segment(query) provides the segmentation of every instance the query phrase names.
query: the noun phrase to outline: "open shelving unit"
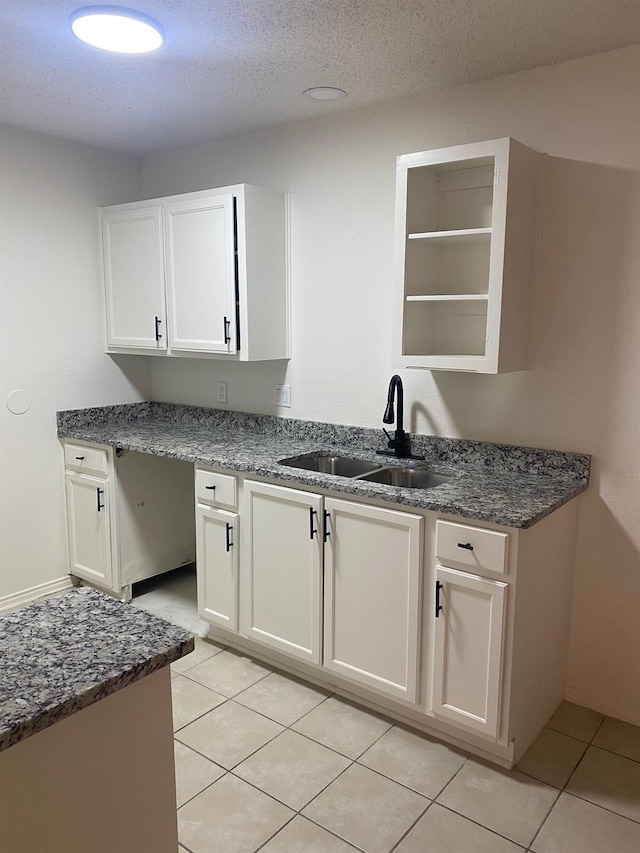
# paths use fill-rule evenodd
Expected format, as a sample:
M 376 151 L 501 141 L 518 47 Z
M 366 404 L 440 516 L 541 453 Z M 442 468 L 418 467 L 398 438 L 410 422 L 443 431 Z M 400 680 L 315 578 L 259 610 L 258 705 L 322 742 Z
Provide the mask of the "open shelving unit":
M 494 373 L 527 368 L 539 163 L 540 155 L 513 140 L 503 139 L 401 156 L 397 160 L 396 242 L 397 295 L 394 350 L 401 366 L 461 370 Z

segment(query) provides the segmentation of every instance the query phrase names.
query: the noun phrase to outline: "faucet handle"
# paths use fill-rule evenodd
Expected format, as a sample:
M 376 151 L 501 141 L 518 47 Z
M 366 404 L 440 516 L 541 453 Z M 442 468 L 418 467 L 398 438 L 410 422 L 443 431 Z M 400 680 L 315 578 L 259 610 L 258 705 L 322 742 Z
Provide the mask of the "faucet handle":
M 388 446 L 393 448 L 395 439 L 390 435 L 386 428 L 382 428 L 388 440 Z

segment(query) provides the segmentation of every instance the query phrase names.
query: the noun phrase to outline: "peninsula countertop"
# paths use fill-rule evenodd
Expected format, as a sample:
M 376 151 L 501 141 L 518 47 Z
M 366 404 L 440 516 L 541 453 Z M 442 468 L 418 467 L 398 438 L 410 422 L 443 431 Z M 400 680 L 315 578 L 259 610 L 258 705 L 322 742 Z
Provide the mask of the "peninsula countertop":
M 89 587 L 82 587 L 9 613 L 0 618 L 0 752 L 66 717 L 91 705 L 191 652 L 194 646 L 193 637 L 185 630 Z
M 158 455 L 234 472 L 246 473 L 318 489 L 393 503 L 516 528 L 528 528 L 585 490 L 589 483 L 590 456 L 580 454 L 416 434 L 411 436 L 411 452 L 425 456 L 424 463 L 377 456 L 376 450 L 387 446 L 381 430 L 157 402 L 128 404 L 57 412 L 58 436 Z M 452 479 L 436 488 L 422 489 L 403 488 L 301 469 L 282 464 L 282 460 L 320 451 L 392 464 L 406 464 L 449 475 Z

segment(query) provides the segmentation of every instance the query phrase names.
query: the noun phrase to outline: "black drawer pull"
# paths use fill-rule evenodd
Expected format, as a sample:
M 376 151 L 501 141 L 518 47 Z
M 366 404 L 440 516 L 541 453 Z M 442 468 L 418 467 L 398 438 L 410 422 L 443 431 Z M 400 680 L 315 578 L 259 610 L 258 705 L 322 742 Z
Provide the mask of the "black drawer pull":
M 214 485 L 207 485 L 206 484 L 205 489 L 210 490 L 215 490 L 216 486 Z
M 82 461 L 86 458 L 83 456 L 77 456 L 74 458 L 78 461 Z
M 474 546 L 470 543 L 458 543 L 458 547 L 469 551 L 473 551 L 474 550 Z

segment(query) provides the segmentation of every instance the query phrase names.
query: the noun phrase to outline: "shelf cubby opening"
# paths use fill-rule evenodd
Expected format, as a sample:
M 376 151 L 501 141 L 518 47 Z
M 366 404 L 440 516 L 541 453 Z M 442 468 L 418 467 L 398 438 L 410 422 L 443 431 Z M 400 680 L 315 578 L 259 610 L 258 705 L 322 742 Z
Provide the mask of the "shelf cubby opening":
M 490 255 L 490 239 L 464 243 L 428 240 L 411 240 L 407 243 L 405 255 L 405 296 L 476 294 L 485 296 L 488 292 Z
M 404 302 L 404 330 L 403 355 L 416 356 L 485 356 L 487 321 L 487 300 L 482 298 L 465 300 L 433 300 Z
M 407 200 L 407 233 L 412 234 L 422 234 L 428 232 L 444 232 L 490 228 L 492 217 L 494 169 L 494 157 L 460 161 L 448 164 L 429 165 L 411 168 L 408 175 Z

